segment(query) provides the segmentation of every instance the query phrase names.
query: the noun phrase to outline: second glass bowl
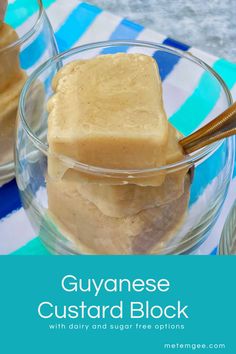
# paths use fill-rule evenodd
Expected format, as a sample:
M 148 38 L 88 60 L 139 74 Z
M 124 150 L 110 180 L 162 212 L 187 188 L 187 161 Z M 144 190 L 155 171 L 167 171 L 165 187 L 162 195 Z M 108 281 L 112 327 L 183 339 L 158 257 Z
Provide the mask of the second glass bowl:
M 47 138 L 47 128 L 48 114 L 46 108 L 47 101 L 52 94 L 51 82 L 60 67 L 71 61 L 95 57 L 100 54 L 107 54 L 119 52 L 142 53 L 153 57 L 158 61 L 163 87 L 164 106 L 170 121 L 183 135 L 188 135 L 200 126 L 225 110 L 232 102 L 229 91 L 218 75 L 203 62 L 190 54 L 162 45 L 152 43 L 135 41 L 112 41 L 91 44 L 72 49 L 49 60 L 34 72 L 25 85 L 20 100 L 20 104 L 16 146 L 16 176 L 24 207 L 36 233 L 40 236 L 43 242 L 52 253 L 61 254 L 188 254 L 194 251 L 207 237 L 218 215 L 225 198 L 231 178 L 234 156 L 234 139 L 230 138 L 205 148 L 177 163 L 150 170 L 125 170 L 105 169 L 98 166 L 89 166 L 64 156 L 53 155 L 49 152 Z M 158 178 L 166 174 L 166 184 L 158 189 L 139 188 L 133 187 L 139 179 Z M 40 84 L 44 90 L 43 104 L 36 115 L 32 115 L 32 109 L 38 105 L 38 99 L 35 90 Z M 139 206 L 153 196 L 162 202 L 158 206 L 139 211 Z M 51 179 L 48 175 L 48 166 L 54 162 L 63 172 L 59 178 Z M 122 216 L 115 218 L 111 211 L 114 205 L 119 206 Z M 165 68 L 172 66 L 172 71 L 167 73 Z
M 5 24 L 1 26 L 2 44 L 0 40 L 0 75 L 1 79 L 0 88 L 0 105 L 1 109 L 0 114 L 0 143 L 1 147 L 0 154 L 0 186 L 13 178 L 15 174 L 13 158 L 15 127 L 19 94 L 27 77 L 41 64 L 54 55 L 58 53 L 53 31 L 43 7 L 42 0 L 31 0 L 29 5 L 25 8 L 25 3 L 19 0 L 15 0 L 14 3 L 9 3 L 5 19 Z M 40 88 L 38 87 L 36 92 L 40 94 Z M 40 105 L 40 101 L 38 96 L 38 105 Z M 6 40 L 3 38 L 6 32 Z M 15 31 L 11 32 L 12 27 Z M 11 41 L 7 38 L 11 37 Z

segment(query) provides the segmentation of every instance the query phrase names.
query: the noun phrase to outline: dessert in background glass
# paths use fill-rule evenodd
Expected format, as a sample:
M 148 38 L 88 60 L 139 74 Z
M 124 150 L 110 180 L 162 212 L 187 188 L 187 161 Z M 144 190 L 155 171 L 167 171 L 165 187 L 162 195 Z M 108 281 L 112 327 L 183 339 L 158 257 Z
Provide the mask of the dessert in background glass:
M 47 62 L 34 72 L 24 87 L 20 100 L 20 105 L 16 147 L 16 176 L 24 207 L 35 230 L 50 251 L 57 254 L 180 254 L 193 252 L 206 238 L 217 217 L 226 195 L 231 176 L 234 148 L 233 137 L 219 142 L 190 155 L 178 162 L 162 165 L 156 168 L 119 169 L 88 165 L 73 158 L 53 153 L 48 149 L 48 114 L 46 105 L 53 92 L 51 84 L 54 77 L 62 65 L 75 60 L 93 58 L 100 54 L 119 52 L 139 53 L 152 56 L 155 52 L 161 74 L 166 62 L 171 60 L 180 61 L 181 65 L 174 68 L 175 74 L 163 81 L 163 90 L 164 106 L 171 123 L 183 134 L 186 130 L 186 126 L 190 127 L 189 134 L 205 121 L 219 114 L 231 104 L 231 95 L 218 75 L 197 58 L 169 47 L 145 42 L 120 41 L 97 43 L 79 47 L 58 56 Z M 39 81 L 44 87 L 44 108 L 33 122 L 30 110 L 37 106 L 38 102 L 34 94 L 35 86 Z M 160 180 L 164 173 L 166 177 L 167 188 L 162 189 L 163 195 L 154 188 L 153 190 L 133 187 L 146 180 Z M 192 104 L 188 101 L 188 110 L 182 110 L 181 115 L 174 114 L 174 108 L 183 106 L 183 99 L 191 95 L 202 74 L 206 78 Z M 53 179 L 48 174 L 48 161 L 53 162 L 66 172 L 63 178 Z M 159 205 L 142 210 L 138 210 L 141 205 L 154 200 Z M 217 99 L 210 102 L 209 92 L 219 92 Z M 212 110 L 206 111 L 206 104 L 212 106 Z M 182 176 L 179 181 L 175 176 Z M 114 217 L 113 213 L 121 213 Z M 77 182 L 82 181 L 84 185 Z
M 52 29 L 43 7 L 42 0 L 31 0 L 27 7 L 19 0 L 17 0 L 8 4 L 3 24 L 0 24 L 0 77 L 1 77 L 0 90 L 0 186 L 14 177 L 14 156 L 15 124 L 18 106 L 19 96 L 22 88 L 28 76 L 41 64 L 52 56 L 57 54 L 57 48 Z M 41 84 L 35 83 L 35 90 L 34 94 L 38 96 L 38 106 L 31 112 L 32 116 L 38 112 L 36 111 L 41 109 L 43 101 L 43 92 Z

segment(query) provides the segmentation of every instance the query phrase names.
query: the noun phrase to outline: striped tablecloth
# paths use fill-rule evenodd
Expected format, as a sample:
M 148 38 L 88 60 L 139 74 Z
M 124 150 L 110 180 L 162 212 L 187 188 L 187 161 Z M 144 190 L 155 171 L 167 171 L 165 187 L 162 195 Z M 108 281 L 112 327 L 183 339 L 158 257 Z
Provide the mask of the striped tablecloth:
M 112 39 L 131 39 L 146 40 L 170 45 L 185 51 L 190 51 L 213 67 L 224 79 L 231 91 L 234 98 L 236 98 L 236 64 L 231 63 L 174 40 L 130 21 L 110 13 L 92 5 L 74 0 L 44 0 L 44 4 L 49 18 L 53 26 L 60 52 L 72 47 L 90 42 Z M 0 254 L 16 254 L 33 255 L 47 254 L 47 252 L 32 229 L 27 219 L 21 204 L 15 180 L 13 180 L 0 188 Z M 223 225 L 226 217 L 232 204 L 236 197 L 236 170 L 235 168 L 234 177 L 231 183 L 230 189 L 222 210 L 221 214 L 208 239 L 198 250 L 196 254 L 215 254 Z M 173 68 L 182 64 L 176 60 L 168 62 L 162 75 L 163 79 L 170 78 L 173 73 Z M 25 4 L 25 11 L 23 21 L 27 21 L 33 14 L 36 10 L 31 2 L 27 0 L 18 0 Z M 191 99 L 194 99 L 196 88 L 195 86 L 191 95 Z M 16 6 L 15 0 L 11 0 L 9 6 Z M 21 26 L 22 22 L 16 21 L 15 26 Z M 199 85 L 200 85 L 202 77 L 199 77 Z

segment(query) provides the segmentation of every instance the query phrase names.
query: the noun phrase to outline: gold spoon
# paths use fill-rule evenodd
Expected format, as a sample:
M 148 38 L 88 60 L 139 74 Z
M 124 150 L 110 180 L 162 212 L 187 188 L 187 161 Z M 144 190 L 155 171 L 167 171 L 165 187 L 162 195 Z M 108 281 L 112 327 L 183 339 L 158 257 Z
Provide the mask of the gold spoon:
M 190 135 L 180 140 L 179 142 L 183 149 L 186 154 L 193 152 L 205 146 L 227 137 L 234 135 L 236 135 L 236 102 L 231 105 L 231 106 L 210 122 Z

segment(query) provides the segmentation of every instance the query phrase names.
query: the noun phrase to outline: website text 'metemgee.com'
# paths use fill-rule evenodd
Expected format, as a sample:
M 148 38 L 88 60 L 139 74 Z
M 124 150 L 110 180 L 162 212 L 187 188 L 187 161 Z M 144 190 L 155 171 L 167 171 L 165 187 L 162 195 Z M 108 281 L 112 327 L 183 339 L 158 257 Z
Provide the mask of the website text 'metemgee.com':
M 166 343 L 163 345 L 164 349 L 170 349 L 168 350 L 175 349 L 173 350 L 180 349 L 180 350 L 182 349 L 186 350 L 187 349 L 191 350 L 208 349 L 214 349 L 212 350 L 221 349 L 226 349 L 226 345 L 223 343 L 207 343 L 209 344 L 203 343 Z

